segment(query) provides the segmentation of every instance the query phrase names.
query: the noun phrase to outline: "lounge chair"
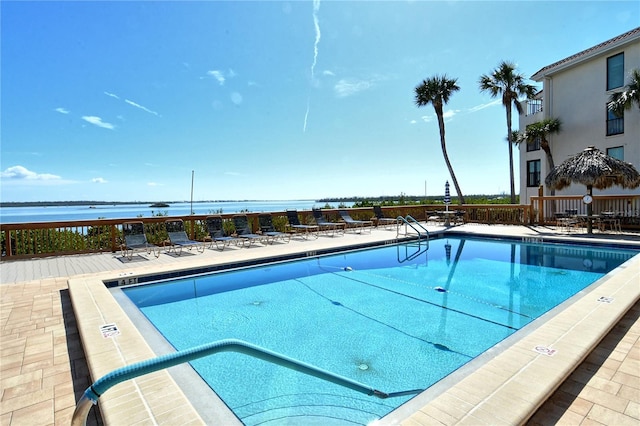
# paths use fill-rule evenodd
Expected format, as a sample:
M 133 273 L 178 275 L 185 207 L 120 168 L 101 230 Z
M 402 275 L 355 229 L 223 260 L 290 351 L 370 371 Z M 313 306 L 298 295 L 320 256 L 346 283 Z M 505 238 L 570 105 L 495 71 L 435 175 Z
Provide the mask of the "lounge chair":
M 280 232 L 276 230 L 272 222 L 272 218 L 271 214 L 262 214 L 258 216 L 261 235 L 265 236 L 267 243 L 272 243 L 276 241 L 274 240 L 281 239 L 284 241 L 289 242 L 291 237 L 291 233 Z
M 170 243 L 168 251 L 169 253 L 173 250 L 179 257 L 182 253 L 182 249 L 185 247 L 191 251 L 195 246 L 198 252 L 203 253 L 205 248 L 205 244 L 191 239 L 187 236 L 182 219 L 173 219 L 165 221 L 165 225 Z
M 380 205 L 374 205 L 373 208 L 375 216 L 373 220 L 375 221 L 376 226 L 383 226 L 388 229 L 390 229 L 397 224 L 397 219 L 388 217 L 385 216 Z
M 226 235 L 223 228 L 223 221 L 221 216 L 208 216 L 205 220 L 206 225 L 211 239 L 211 243 L 210 248 L 213 248 L 214 244 L 218 249 L 222 251 L 232 243 L 244 242 L 244 240 Z
M 287 218 L 289 223 L 288 225 L 290 229 L 294 232 L 303 234 L 304 238 L 308 238 L 309 235 L 314 235 L 317 239 L 318 235 L 317 232 L 320 228 L 316 225 L 305 225 L 301 224 L 299 220 L 297 210 L 287 210 Z
M 319 209 L 313 209 L 313 216 L 316 223 L 318 227 L 319 232 L 326 232 L 327 235 L 334 236 L 338 232 L 342 231 L 342 234 L 344 234 L 346 226 L 344 222 L 339 223 L 331 222 L 327 220 Z
M 366 227 L 368 227 L 370 231 L 373 223 L 374 222 L 366 220 L 355 220 L 350 216 L 348 212 L 344 210 L 340 210 L 339 213 L 342 219 L 346 224 L 347 228 L 353 229 L 360 232 Z
M 144 229 L 143 222 L 139 221 L 127 222 L 123 223 L 123 233 L 124 241 L 121 245 L 122 256 L 131 261 L 134 253 L 134 252 L 144 250 L 148 254 L 153 253 L 155 257 L 159 257 L 160 251 L 158 247 L 152 244 L 148 243 Z
M 248 219 L 246 215 L 233 215 L 233 221 L 236 231 L 236 236 L 243 239 L 248 243 L 247 247 L 250 247 L 253 242 L 261 242 L 265 238 L 261 235 L 253 233 L 249 225 Z

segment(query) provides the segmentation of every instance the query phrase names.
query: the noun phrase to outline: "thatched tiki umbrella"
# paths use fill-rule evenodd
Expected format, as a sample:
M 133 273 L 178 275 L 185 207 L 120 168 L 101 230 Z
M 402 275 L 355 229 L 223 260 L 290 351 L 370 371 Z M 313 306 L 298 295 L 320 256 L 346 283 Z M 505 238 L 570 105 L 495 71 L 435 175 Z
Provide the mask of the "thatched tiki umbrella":
M 640 184 L 640 173 L 630 164 L 607 155 L 593 146 L 589 146 L 582 152 L 566 160 L 551 171 L 544 180 L 547 188 L 559 190 L 569 186 L 573 183 L 585 184 L 589 195 L 584 197 L 587 204 L 587 215 L 592 216 L 592 189 L 605 189 L 615 185 L 625 188 L 637 188 Z M 592 234 L 592 222 L 587 220 L 587 232 Z

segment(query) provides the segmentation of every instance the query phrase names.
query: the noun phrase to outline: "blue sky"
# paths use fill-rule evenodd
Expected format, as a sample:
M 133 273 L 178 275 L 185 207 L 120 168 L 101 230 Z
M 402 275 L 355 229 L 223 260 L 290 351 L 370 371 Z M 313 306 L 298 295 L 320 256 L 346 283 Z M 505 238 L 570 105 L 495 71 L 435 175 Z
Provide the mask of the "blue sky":
M 274 200 L 412 194 L 442 195 L 448 175 L 440 147 L 438 128 L 432 107 L 416 108 L 413 89 L 425 78 L 441 73 L 458 80 L 459 88 L 445 108 L 448 153 L 464 195 L 509 193 L 509 180 L 505 112 L 499 101 L 478 90 L 478 77 L 491 72 L 503 59 L 515 62 L 519 72 L 528 77 L 545 66 L 639 26 L 640 8 L 637 1 L 357 1 L 315 1 L 83 2 L 1 2 L 1 197 L 2 201 L 97 200 L 117 201 L 190 200 L 192 171 L 194 175 L 193 200 L 254 199 Z

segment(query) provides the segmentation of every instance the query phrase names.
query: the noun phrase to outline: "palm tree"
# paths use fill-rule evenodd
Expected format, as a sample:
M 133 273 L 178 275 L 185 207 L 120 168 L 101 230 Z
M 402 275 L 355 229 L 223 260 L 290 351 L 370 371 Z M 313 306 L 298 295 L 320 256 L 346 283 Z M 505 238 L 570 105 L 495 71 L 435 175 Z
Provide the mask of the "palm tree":
M 527 125 L 524 134 L 520 135 L 520 138 L 528 142 L 532 142 L 539 138 L 540 142 L 540 147 L 545 152 L 549 171 L 553 170 L 555 166 L 547 135 L 554 133 L 559 133 L 561 129 L 561 121 L 556 118 L 549 118 L 544 120 Z M 555 190 L 551 190 L 551 195 L 555 195 Z
M 464 198 L 449 159 L 446 148 L 445 135 L 445 126 L 444 121 L 443 106 L 447 104 L 452 94 L 461 89 L 457 85 L 457 79 L 450 79 L 445 75 L 440 76 L 436 75 L 425 80 L 415 88 L 415 102 L 418 107 L 422 107 L 432 103 L 438 120 L 440 136 L 441 147 L 445 161 L 458 196 L 459 204 L 464 204 Z
M 510 62 L 504 61 L 489 75 L 482 75 L 479 80 L 479 87 L 482 92 L 488 91 L 492 97 L 502 96 L 502 103 L 506 110 L 507 128 L 509 156 L 510 178 L 511 202 L 514 205 L 516 201 L 515 188 L 515 181 L 513 163 L 513 145 L 511 125 L 512 117 L 512 108 L 515 107 L 519 114 L 523 114 L 523 108 L 521 104 L 518 100 L 518 96 L 524 96 L 530 99 L 534 97 L 536 89 L 533 85 L 525 84 L 524 80 L 524 76 L 515 72 L 516 65 Z
M 631 82 L 626 86 L 622 92 L 615 92 L 609 97 L 608 108 L 618 116 L 622 116 L 623 111 L 632 109 L 634 102 L 640 109 L 640 69 L 635 68 L 631 72 Z

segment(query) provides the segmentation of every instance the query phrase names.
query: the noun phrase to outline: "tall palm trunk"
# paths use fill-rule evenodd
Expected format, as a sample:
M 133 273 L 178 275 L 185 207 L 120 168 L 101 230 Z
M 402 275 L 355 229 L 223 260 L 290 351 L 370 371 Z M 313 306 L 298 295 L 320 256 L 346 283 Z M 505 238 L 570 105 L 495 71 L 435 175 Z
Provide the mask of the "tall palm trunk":
M 513 154 L 512 131 L 512 126 L 511 122 L 512 116 L 511 105 L 511 101 L 509 101 L 509 105 L 505 105 L 507 119 L 508 137 L 509 160 L 510 182 L 510 186 L 511 204 L 516 204 L 515 187 L 515 181 L 513 161 Z
M 458 195 L 458 204 L 460 205 L 465 204 L 464 197 L 462 193 L 456 177 L 449 159 L 446 148 L 445 135 L 445 128 L 443 114 L 443 109 L 436 107 L 436 113 L 438 120 L 440 136 L 441 147 L 443 154 L 444 159 L 448 169 L 455 188 Z
M 540 147 L 542 148 L 545 153 L 547 161 L 548 168 L 548 172 L 549 172 L 554 169 L 555 165 L 548 140 L 544 137 L 542 137 L 541 140 Z M 550 191 L 550 195 L 553 196 L 555 195 L 555 189 L 551 189 Z

